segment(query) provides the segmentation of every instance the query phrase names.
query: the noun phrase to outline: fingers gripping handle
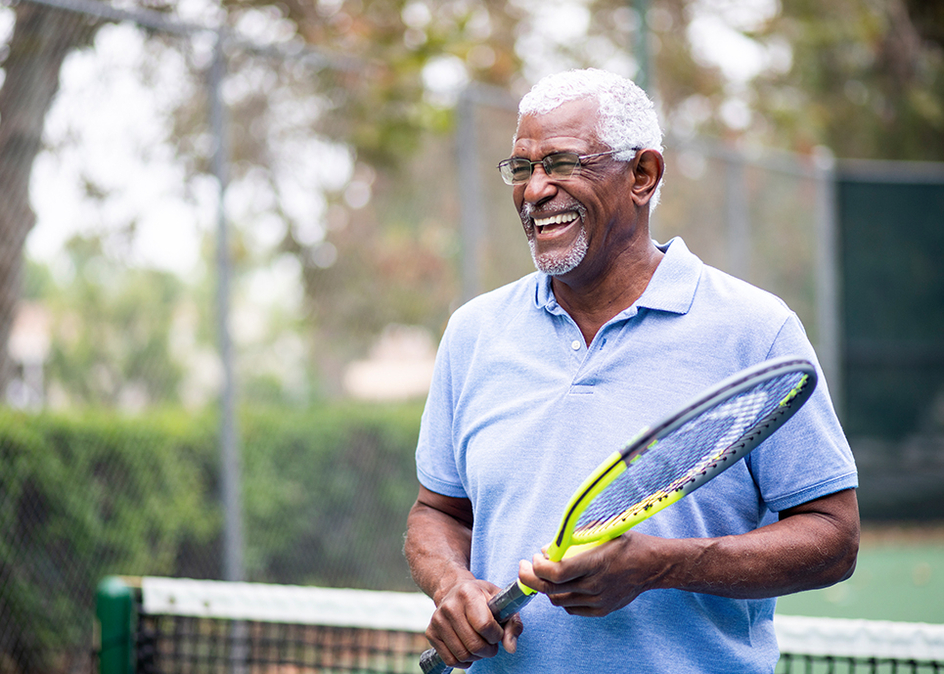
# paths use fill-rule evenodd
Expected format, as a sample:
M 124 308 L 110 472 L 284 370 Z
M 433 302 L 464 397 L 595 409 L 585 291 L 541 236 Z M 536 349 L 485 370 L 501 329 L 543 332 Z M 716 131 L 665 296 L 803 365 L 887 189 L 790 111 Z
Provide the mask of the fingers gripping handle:
M 528 588 L 516 580 L 510 584 L 489 601 L 488 605 L 493 615 L 500 624 L 504 624 L 513 615 L 519 612 L 535 595 L 535 591 Z M 422 654 L 420 660 L 420 665 L 424 674 L 447 674 L 454 669 L 446 665 L 435 649 L 430 648 Z

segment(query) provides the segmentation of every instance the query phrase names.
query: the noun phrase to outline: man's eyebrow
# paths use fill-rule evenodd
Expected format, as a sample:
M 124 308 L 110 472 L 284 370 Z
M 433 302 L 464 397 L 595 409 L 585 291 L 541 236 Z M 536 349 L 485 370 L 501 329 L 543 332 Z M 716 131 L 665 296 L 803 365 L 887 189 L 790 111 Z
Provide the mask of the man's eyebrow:
M 579 155 L 589 154 L 586 151 L 567 146 L 557 147 L 544 153 L 542 157 L 550 156 L 555 154 L 566 153 L 571 153 Z M 510 156 L 512 158 L 521 157 L 523 153 L 527 152 L 527 149 L 515 148 Z

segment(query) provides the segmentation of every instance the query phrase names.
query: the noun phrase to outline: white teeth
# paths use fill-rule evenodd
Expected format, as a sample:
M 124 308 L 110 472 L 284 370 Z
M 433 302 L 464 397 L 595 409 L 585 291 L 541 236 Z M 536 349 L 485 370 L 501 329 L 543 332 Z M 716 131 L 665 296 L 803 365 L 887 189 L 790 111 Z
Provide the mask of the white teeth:
M 555 224 L 559 224 L 572 221 L 578 217 L 575 212 L 568 212 L 544 218 L 534 218 L 534 224 L 539 227 Z

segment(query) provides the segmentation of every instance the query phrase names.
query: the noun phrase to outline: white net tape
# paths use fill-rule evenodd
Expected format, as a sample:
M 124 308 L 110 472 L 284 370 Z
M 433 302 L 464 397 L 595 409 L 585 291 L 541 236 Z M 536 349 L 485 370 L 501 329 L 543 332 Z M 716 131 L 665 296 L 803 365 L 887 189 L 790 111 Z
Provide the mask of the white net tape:
M 420 593 L 391 592 L 197 580 L 145 577 L 141 581 L 143 609 L 147 614 L 218 618 L 292 624 L 318 625 L 415 632 L 424 633 L 434 608 L 432 600 Z
M 776 615 L 775 624 L 780 651 L 787 653 L 832 656 L 869 657 L 907 660 L 944 662 L 944 625 L 871 620 L 817 618 Z

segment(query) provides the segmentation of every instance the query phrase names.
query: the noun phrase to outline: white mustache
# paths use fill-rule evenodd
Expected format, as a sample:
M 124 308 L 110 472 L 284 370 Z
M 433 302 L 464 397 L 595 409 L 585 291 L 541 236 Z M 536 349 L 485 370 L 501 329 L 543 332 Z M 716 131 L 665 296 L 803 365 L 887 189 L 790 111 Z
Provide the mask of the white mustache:
M 530 226 L 532 219 L 532 215 L 535 209 L 533 205 L 529 202 L 525 202 L 521 208 L 519 212 L 519 216 L 523 223 Z

